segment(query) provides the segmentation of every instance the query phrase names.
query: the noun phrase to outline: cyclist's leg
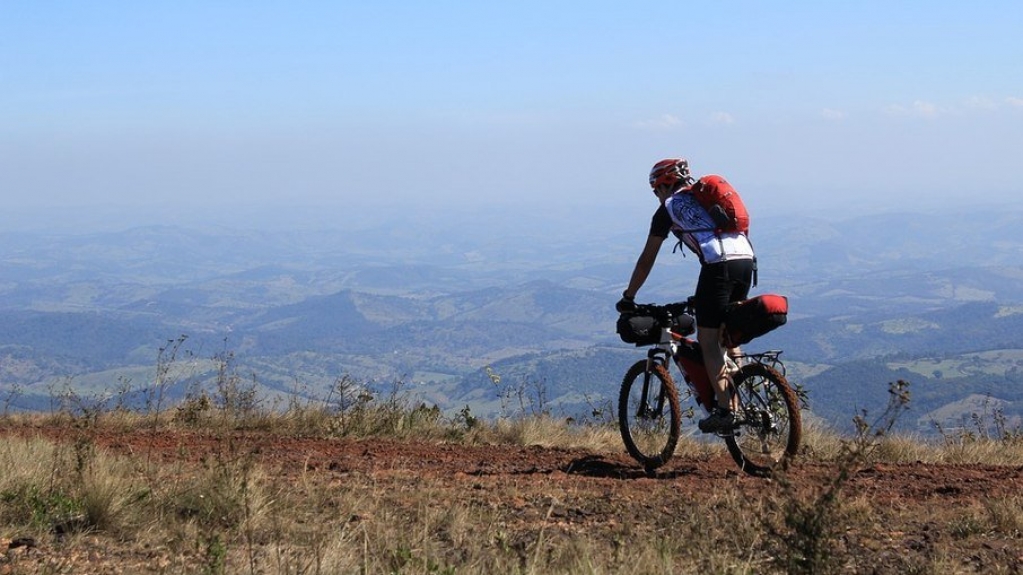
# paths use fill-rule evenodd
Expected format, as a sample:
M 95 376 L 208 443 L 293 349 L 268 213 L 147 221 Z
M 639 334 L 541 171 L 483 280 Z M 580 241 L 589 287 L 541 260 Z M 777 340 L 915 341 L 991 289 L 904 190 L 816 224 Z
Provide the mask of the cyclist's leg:
M 740 260 L 733 263 L 729 270 L 729 276 L 732 281 L 732 291 L 729 297 L 729 303 L 740 301 L 747 299 L 752 285 L 752 280 L 755 266 L 751 260 Z M 727 349 L 729 357 L 739 366 L 738 358 L 742 355 L 742 350 L 738 345 Z
M 724 350 L 720 343 L 720 328 L 715 328 L 698 326 L 697 336 L 701 349 L 706 370 L 711 384 L 714 390 L 718 406 L 728 408 L 730 404 L 730 395 L 728 391 L 729 380 L 724 361 Z
M 730 379 L 725 367 L 725 350 L 721 344 L 721 329 L 725 320 L 725 311 L 729 303 L 745 299 L 748 295 L 752 281 L 753 265 L 751 260 L 734 260 L 705 265 L 702 267 L 696 290 L 695 301 L 698 330 L 697 334 L 708 375 L 714 389 L 719 407 L 730 408 L 732 399 L 729 389 Z M 735 356 L 741 353 L 740 349 L 734 348 L 728 351 L 729 355 Z
M 724 313 L 733 290 L 728 279 L 727 261 L 702 265 L 695 293 L 695 309 L 697 320 L 697 338 L 700 345 L 706 370 L 711 384 L 714 389 L 718 407 L 728 408 L 730 404 L 727 375 L 724 369 L 724 351 L 721 345 L 721 327 L 724 322 Z

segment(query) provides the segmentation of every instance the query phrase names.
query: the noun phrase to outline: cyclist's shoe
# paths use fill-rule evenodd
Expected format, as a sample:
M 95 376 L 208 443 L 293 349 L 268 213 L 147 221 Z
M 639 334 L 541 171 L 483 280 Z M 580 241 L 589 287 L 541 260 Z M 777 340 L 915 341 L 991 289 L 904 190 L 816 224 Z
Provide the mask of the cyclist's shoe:
M 729 435 L 735 428 L 735 418 L 733 414 L 729 409 L 720 407 L 715 407 L 707 418 L 703 419 L 698 422 L 698 426 L 701 432 L 706 433 L 715 433 Z

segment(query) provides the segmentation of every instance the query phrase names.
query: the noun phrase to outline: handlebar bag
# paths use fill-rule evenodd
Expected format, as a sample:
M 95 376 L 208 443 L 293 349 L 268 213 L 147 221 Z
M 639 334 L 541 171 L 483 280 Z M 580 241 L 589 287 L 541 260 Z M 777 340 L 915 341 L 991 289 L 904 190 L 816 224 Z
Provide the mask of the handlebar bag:
M 623 342 L 635 344 L 637 346 L 653 345 L 660 341 L 661 327 L 655 317 L 644 315 L 639 315 L 628 313 L 624 313 L 619 316 L 616 330 Z
M 744 344 L 773 330 L 785 324 L 787 320 L 788 306 L 787 298 L 781 295 L 773 294 L 765 294 L 731 304 L 726 311 L 725 331 L 726 345 L 732 347 Z

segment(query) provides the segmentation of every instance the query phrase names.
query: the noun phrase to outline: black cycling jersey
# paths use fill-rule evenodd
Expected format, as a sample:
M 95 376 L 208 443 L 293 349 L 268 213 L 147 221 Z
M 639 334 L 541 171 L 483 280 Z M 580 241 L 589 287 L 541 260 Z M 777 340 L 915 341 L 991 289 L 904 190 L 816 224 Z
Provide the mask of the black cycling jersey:
M 671 230 L 673 223 L 669 214 L 664 205 L 661 205 L 652 216 L 649 235 L 654 237 L 667 238 Z

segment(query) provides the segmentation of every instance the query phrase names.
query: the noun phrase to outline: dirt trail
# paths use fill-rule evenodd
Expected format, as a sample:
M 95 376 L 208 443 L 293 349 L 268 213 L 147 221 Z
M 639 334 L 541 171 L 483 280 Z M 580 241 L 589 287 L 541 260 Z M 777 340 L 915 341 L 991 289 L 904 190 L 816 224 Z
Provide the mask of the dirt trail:
M 236 454 L 252 454 L 267 467 L 285 475 L 314 472 L 341 475 L 352 473 L 379 475 L 414 473 L 417 477 L 456 482 L 485 478 L 515 478 L 520 481 L 569 482 L 580 488 L 599 485 L 603 489 L 629 489 L 634 481 L 666 482 L 677 492 L 695 494 L 704 492 L 709 482 L 723 479 L 761 489 L 765 480 L 742 475 L 727 454 L 703 459 L 675 457 L 651 479 L 627 454 L 596 453 L 558 448 L 481 445 L 473 446 L 378 439 L 336 439 L 280 437 L 263 433 L 237 433 L 228 437 L 176 432 L 105 431 L 91 434 L 91 441 L 116 453 L 143 454 L 165 460 L 184 458 L 198 460 L 214 454 L 222 454 L 227 446 Z M 1023 467 L 913 463 L 909 464 L 883 464 L 855 470 L 843 489 L 848 496 L 865 495 L 873 499 L 912 501 L 964 500 L 1023 494 Z M 834 466 L 802 462 L 793 467 L 790 476 L 794 483 L 815 484 L 835 475 Z M 68 432 L 54 429 L 22 430 L 18 433 L 38 433 L 54 438 L 66 437 Z

